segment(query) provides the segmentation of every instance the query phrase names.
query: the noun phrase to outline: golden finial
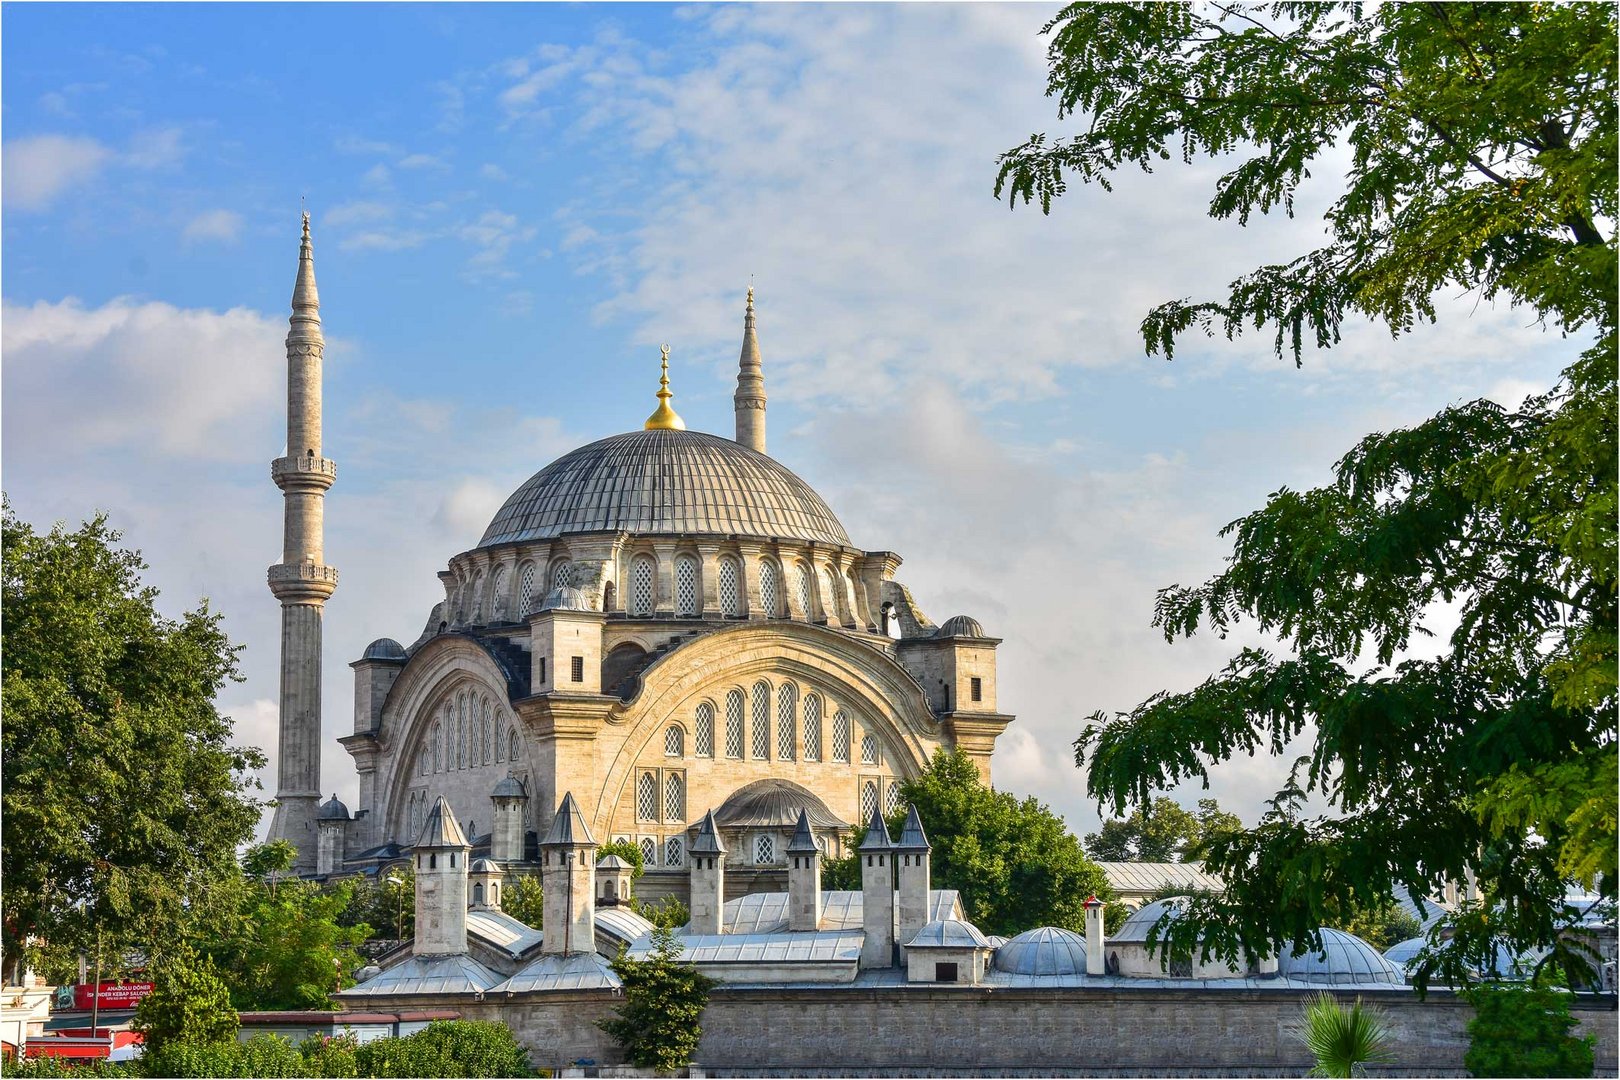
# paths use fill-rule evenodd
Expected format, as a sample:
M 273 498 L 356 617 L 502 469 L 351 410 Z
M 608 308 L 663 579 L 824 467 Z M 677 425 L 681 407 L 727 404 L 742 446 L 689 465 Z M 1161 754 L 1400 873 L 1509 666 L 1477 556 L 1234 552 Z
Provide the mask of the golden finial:
M 747 290 L 747 313 L 752 314 L 754 302 L 754 286 L 750 284 Z
M 686 426 L 683 419 L 671 408 L 669 402 L 673 395 L 669 388 L 668 370 L 669 366 L 669 345 L 665 344 L 661 348 L 661 368 L 660 387 L 657 393 L 659 404 L 655 411 L 644 424 L 645 430 L 685 430 Z

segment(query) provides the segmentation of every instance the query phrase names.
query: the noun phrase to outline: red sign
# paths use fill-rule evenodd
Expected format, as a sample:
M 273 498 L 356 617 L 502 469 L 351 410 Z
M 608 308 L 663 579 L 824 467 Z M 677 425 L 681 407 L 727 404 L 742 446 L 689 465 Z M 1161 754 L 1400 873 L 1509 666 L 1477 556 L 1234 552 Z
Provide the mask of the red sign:
M 99 984 L 74 984 L 73 989 L 73 1009 L 80 1011 L 90 1011 L 98 1006 L 97 1000 L 99 996 L 99 1008 L 105 1010 L 125 1010 L 134 1008 L 153 988 L 152 982 L 104 982 Z

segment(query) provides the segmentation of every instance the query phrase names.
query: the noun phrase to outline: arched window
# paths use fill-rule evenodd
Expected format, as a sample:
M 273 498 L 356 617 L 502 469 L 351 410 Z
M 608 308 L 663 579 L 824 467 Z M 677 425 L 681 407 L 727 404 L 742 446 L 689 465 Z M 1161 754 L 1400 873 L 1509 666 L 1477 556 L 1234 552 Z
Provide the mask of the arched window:
M 495 714 L 494 735 L 494 757 L 497 764 L 504 762 L 506 745 L 506 727 L 504 715 L 498 709 Z
M 655 774 L 651 772 L 640 773 L 637 784 L 637 799 L 636 806 L 638 819 L 649 821 L 657 820 L 658 794 Z
M 424 776 L 428 775 L 431 765 L 431 747 L 425 744 L 418 753 L 418 776 Z
M 744 755 L 744 693 L 740 690 L 734 689 L 728 692 L 726 700 L 726 757 L 740 760 Z
M 861 738 L 861 764 L 866 765 L 875 765 L 880 764 L 880 758 L 877 738 L 869 733 Z
M 509 570 L 504 565 L 497 568 L 493 575 L 489 595 L 488 609 L 490 622 L 501 622 L 506 620 L 506 607 L 504 594 Z
M 851 722 L 848 714 L 840 710 L 835 714 L 833 722 L 832 747 L 832 761 L 836 763 L 849 763 L 850 759 L 851 735 Z
M 833 622 L 838 621 L 838 604 L 834 586 L 834 578 L 832 573 L 827 567 L 821 567 L 819 574 L 821 613 L 822 617 Z
M 902 796 L 899 780 L 890 780 L 887 785 L 885 796 L 885 813 L 891 815 L 895 813 L 901 808 Z
M 509 735 L 508 755 L 507 759 L 509 763 L 516 763 L 520 755 L 520 740 L 517 732 L 514 728 Z
M 555 561 L 551 568 L 549 582 L 549 589 L 555 589 L 575 586 L 575 572 L 572 564 L 567 558 Z
M 486 766 L 493 763 L 493 752 L 494 724 L 492 704 L 488 698 L 484 698 L 481 703 L 482 721 L 481 744 L 481 761 Z
M 672 836 L 667 839 L 664 846 L 664 866 L 669 867 L 679 867 L 684 865 L 684 845 L 683 838 L 679 836 Z
M 868 780 L 861 785 L 860 810 L 862 822 L 870 822 L 878 802 L 878 792 L 876 782 Z
M 684 782 L 679 773 L 669 773 L 665 779 L 664 806 L 664 820 L 675 822 L 683 821 L 685 817 Z
M 751 749 L 752 757 L 756 759 L 768 759 L 770 748 L 770 687 L 766 682 L 760 681 L 754 685 L 752 695 L 752 730 Z
M 684 756 L 684 735 L 682 729 L 677 725 L 671 725 L 665 730 L 664 753 L 666 757 L 674 757 L 678 758 Z
M 730 556 L 723 556 L 718 563 L 718 597 L 722 614 L 729 616 L 743 616 L 745 612 L 741 567 L 737 560 Z
M 694 749 L 697 757 L 714 758 L 714 738 L 715 710 L 710 702 L 703 702 L 697 707 L 695 721 Z
M 654 609 L 656 563 L 650 555 L 641 554 L 634 557 L 631 564 L 628 611 L 630 615 L 640 617 L 650 616 Z
M 475 883 L 473 889 L 473 901 L 474 905 L 482 905 L 484 901 L 484 891 L 482 883 Z
M 639 842 L 643 858 L 643 866 L 649 868 L 657 865 L 658 844 L 653 837 L 642 837 Z
M 434 725 L 431 736 L 432 770 L 436 774 L 442 770 L 442 758 L 443 726 L 441 722 Z
M 797 711 L 797 688 L 791 683 L 785 683 L 778 689 L 778 711 L 777 716 L 778 730 L 778 760 L 791 761 L 796 759 Z
M 754 863 L 761 865 L 767 865 L 776 862 L 775 845 L 775 838 L 773 834 L 764 833 L 755 836 L 754 853 Z
M 762 610 L 767 617 L 777 617 L 780 613 L 780 575 L 778 567 L 774 561 L 768 559 L 762 561 L 760 567 L 760 593 Z
M 808 569 L 803 562 L 795 564 L 795 587 L 799 606 L 804 618 L 808 620 L 814 617 L 812 602 L 811 577 Z
M 804 702 L 804 760 L 809 761 L 821 761 L 821 700 L 817 694 L 808 694 Z
M 457 734 L 456 767 L 460 769 L 465 768 L 468 762 L 468 729 L 469 725 L 466 694 L 462 693 L 457 696 Z
M 518 600 L 516 614 L 517 618 L 521 619 L 527 616 L 533 607 L 536 570 L 534 563 L 526 561 L 519 570 L 518 585 Z
M 602 610 L 605 612 L 613 612 L 617 610 L 617 599 L 616 586 L 614 582 L 609 581 L 604 584 L 603 591 L 603 605 Z
M 675 606 L 677 616 L 694 617 L 699 614 L 699 565 L 696 558 L 684 554 L 676 558 L 674 576 Z

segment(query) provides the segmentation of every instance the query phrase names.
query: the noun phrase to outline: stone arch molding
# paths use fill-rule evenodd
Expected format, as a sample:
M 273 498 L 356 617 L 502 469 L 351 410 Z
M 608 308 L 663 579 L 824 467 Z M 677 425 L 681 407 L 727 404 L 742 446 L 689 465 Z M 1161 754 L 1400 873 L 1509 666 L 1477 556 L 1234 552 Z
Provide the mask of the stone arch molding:
M 897 776 L 913 777 L 928 765 L 932 746 L 946 737 L 917 681 L 887 654 L 839 632 L 812 624 L 783 623 L 745 624 L 709 633 L 661 658 L 642 673 L 642 690 L 633 701 L 615 709 L 609 722 L 634 725 L 607 771 L 593 818 L 603 822 L 634 776 L 635 764 L 672 722 L 686 726 L 701 700 L 715 702 L 718 713 L 725 689 L 734 684 L 745 690 L 762 676 L 776 688 L 786 678 L 798 683 L 802 695 L 811 691 L 835 700 L 852 707 L 864 728 L 879 735 L 890 750 L 891 767 Z

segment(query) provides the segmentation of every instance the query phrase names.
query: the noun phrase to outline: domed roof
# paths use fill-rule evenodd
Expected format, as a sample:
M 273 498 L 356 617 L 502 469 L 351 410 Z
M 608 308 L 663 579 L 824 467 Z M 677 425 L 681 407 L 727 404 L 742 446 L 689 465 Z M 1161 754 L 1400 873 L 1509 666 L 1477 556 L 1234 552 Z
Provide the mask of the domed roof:
M 902 943 L 908 948 L 990 948 L 989 942 L 975 926 L 962 920 L 954 919 L 943 919 L 929 922 L 920 929 L 909 942 Z
M 1108 940 L 1113 943 L 1146 943 L 1150 929 L 1168 912 L 1172 920 L 1179 917 L 1189 898 L 1183 896 L 1177 896 L 1151 902 L 1131 913 L 1120 927 Z
M 1359 984 L 1403 984 L 1404 980 L 1399 970 L 1369 944 L 1358 937 L 1338 929 L 1320 928 L 1323 952 L 1307 952 L 1300 956 L 1292 956 L 1285 950 L 1279 961 L 1279 974 L 1285 978 L 1312 983 L 1332 985 Z
M 479 547 L 514 541 L 548 539 L 576 533 L 621 530 L 636 534 L 703 533 L 785 538 L 849 546 L 848 534 L 824 501 L 807 485 L 779 462 L 725 438 L 696 431 L 644 430 L 613 436 L 570 452 L 532 476 L 500 508 L 480 541 Z
M 588 599 L 583 591 L 571 586 L 559 586 L 546 594 L 538 607 L 538 611 L 555 610 L 570 610 L 587 611 L 592 610 Z
M 1016 974 L 1054 976 L 1084 974 L 1086 969 L 1085 939 L 1076 933 L 1061 928 L 1041 927 L 1018 934 L 997 948 L 993 963 L 997 970 Z
M 480 874 L 504 874 L 500 866 L 489 858 L 480 857 L 473 862 L 469 868 L 469 873 Z
M 516 797 L 527 798 L 527 793 L 522 782 L 509 774 L 497 783 L 491 793 L 491 797 Z
M 820 798 L 804 787 L 783 779 L 769 778 L 750 783 L 735 791 L 714 812 L 714 820 L 720 827 L 794 827 L 802 811 L 806 814 L 811 828 L 846 829 L 848 825 L 833 815 Z
M 329 800 L 319 806 L 317 814 L 317 820 L 350 820 L 350 814 L 346 806 L 334 794 Z
M 364 651 L 362 659 L 369 660 L 379 659 L 386 660 L 404 660 L 408 658 L 405 648 L 398 642 L 393 639 L 385 637 L 376 640 L 369 644 Z
M 964 615 L 957 615 L 948 619 L 938 627 L 934 636 L 943 638 L 953 636 L 976 637 L 986 637 L 981 623 L 972 617 Z

